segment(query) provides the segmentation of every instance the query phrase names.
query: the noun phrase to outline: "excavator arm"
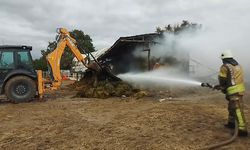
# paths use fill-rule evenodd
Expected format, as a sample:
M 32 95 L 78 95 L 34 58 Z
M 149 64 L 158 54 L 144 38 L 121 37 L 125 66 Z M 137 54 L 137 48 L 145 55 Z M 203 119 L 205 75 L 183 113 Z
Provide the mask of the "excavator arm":
M 65 50 L 66 46 L 67 46 L 78 60 L 78 61 L 83 63 L 88 69 L 94 72 L 94 75 L 97 80 L 97 78 L 98 74 L 99 75 L 105 76 L 106 79 L 109 79 L 115 81 L 120 81 L 121 79 L 112 74 L 108 68 L 100 65 L 94 57 L 90 54 L 94 59 L 94 60 L 95 61 L 91 62 L 86 61 L 89 60 L 86 55 L 82 55 L 80 51 L 77 47 L 76 44 L 76 40 L 70 36 L 70 33 L 64 28 L 59 28 L 57 32 L 58 32 L 57 46 L 56 47 L 52 52 L 48 54 L 46 58 L 48 62 L 48 66 L 50 74 L 50 80 L 47 80 L 43 78 L 42 74 L 43 74 L 41 70 L 37 70 L 38 80 L 38 93 L 40 98 L 42 98 L 47 87 L 45 84 L 49 84 L 50 85 L 49 89 L 53 90 L 57 89 L 61 86 L 62 80 L 61 74 L 60 65 L 61 58 Z
M 44 94 L 44 93 L 47 89 L 48 88 L 44 85 L 46 84 L 50 84 L 50 85 L 49 89 L 53 90 L 58 89 L 61 85 L 62 79 L 61 75 L 61 71 L 60 66 L 61 58 L 65 50 L 66 46 L 69 47 L 69 48 L 76 58 L 81 62 L 87 67 L 87 58 L 86 56 L 81 54 L 79 49 L 77 48 L 76 44 L 76 40 L 70 36 L 70 33 L 64 28 L 60 28 L 57 30 L 58 34 L 57 45 L 55 49 L 50 53 L 48 54 L 46 58 L 48 63 L 48 67 L 50 75 L 50 80 L 47 80 L 43 78 L 43 75 L 42 70 L 38 70 L 37 72 L 38 78 L 38 93 L 40 98 L 42 98 Z
M 77 48 L 76 44 L 76 40 L 71 37 L 69 32 L 64 28 L 59 28 L 58 30 L 59 36 L 57 44 L 57 47 L 52 52 L 48 54 L 46 58 L 48 62 L 50 75 L 51 76 L 52 84 L 52 88 L 55 89 L 59 88 L 61 84 L 62 77 L 61 76 L 60 63 L 63 52 L 64 53 L 66 46 L 68 46 L 71 51 L 78 60 L 78 61 L 82 62 L 85 66 L 87 66 L 86 61 L 87 63 L 87 57 L 81 54 L 79 49 Z

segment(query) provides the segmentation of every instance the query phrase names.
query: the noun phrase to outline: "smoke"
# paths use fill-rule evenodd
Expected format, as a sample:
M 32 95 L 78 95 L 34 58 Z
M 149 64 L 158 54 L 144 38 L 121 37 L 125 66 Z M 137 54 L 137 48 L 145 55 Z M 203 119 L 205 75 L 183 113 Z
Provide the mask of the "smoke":
M 155 2 L 141 3 L 144 5 L 155 7 L 162 11 L 155 11 L 154 9 L 148 9 L 149 11 L 150 20 L 154 20 L 154 26 L 160 25 L 163 27 L 169 24 L 179 23 L 182 20 L 187 20 L 190 22 L 201 24 L 203 27 L 195 32 L 192 30 L 187 30 L 181 34 L 175 35 L 167 33 L 165 34 L 165 38 L 161 39 L 154 39 L 161 44 L 150 45 L 151 53 L 151 57 L 160 58 L 159 62 L 163 61 L 161 57 L 174 57 L 177 61 L 182 60 L 188 55 L 190 59 L 190 68 L 196 76 L 198 76 L 216 79 L 218 74 L 219 69 L 222 64 L 220 57 L 222 51 L 229 49 L 233 52 L 234 57 L 243 67 L 245 74 L 245 79 L 250 82 L 250 72 L 249 68 L 250 64 L 249 58 L 250 54 L 249 47 L 250 49 L 250 32 L 249 28 L 250 6 L 248 0 L 240 0 L 236 1 L 232 0 L 202 0 L 204 1 L 190 0 L 185 1 L 181 0 L 176 1 L 168 1 L 169 3 L 165 6 L 163 10 L 159 9 L 164 6 L 163 1 L 160 3 Z M 143 52 L 141 46 L 134 51 L 134 56 L 147 58 L 147 53 Z M 187 78 L 187 75 L 182 74 L 182 72 L 179 72 L 170 76 L 166 73 L 160 75 L 170 78 L 180 75 L 178 78 Z M 138 79 L 131 73 L 123 78 L 129 77 L 137 79 L 135 82 L 139 82 Z M 154 76 L 154 74 L 146 73 L 141 75 L 141 77 L 149 75 Z M 159 17 L 163 21 L 156 21 Z M 176 67 L 177 71 L 180 68 Z M 170 68 L 165 68 L 166 71 Z M 156 16 L 158 17 L 151 17 Z
M 243 25 L 237 23 L 232 20 L 230 23 L 226 24 L 214 22 L 213 24 L 203 24 L 201 28 L 195 31 L 189 28 L 179 34 L 174 34 L 168 32 L 164 33 L 164 38 L 160 39 L 155 39 L 159 44 L 151 45 L 151 56 L 154 58 L 159 58 L 158 61 L 160 62 L 164 60 L 163 58 L 173 58 L 177 61 L 189 61 L 190 68 L 192 72 L 195 76 L 204 77 L 217 78 L 218 71 L 222 62 L 220 58 L 221 52 L 227 50 L 231 50 L 233 54 L 235 59 L 243 66 L 245 73 L 245 77 L 248 82 L 250 79 L 250 70 L 246 69 L 250 66 L 250 61 L 248 61 L 250 44 L 248 40 L 250 35 L 247 33 L 248 29 Z M 136 50 L 134 55 L 138 57 L 146 57 L 146 53 L 141 53 L 141 50 Z
M 161 20 L 160 24 L 154 24 L 163 26 L 170 24 L 176 23 L 182 20 L 186 20 L 197 23 L 202 24 L 202 28 L 198 32 L 194 33 L 191 31 L 187 31 L 178 36 L 168 35 L 167 34 L 162 45 L 156 45 L 151 48 L 157 51 L 151 55 L 157 57 L 167 55 L 171 55 L 177 58 L 177 60 L 181 59 L 182 53 L 188 52 L 192 60 L 196 60 L 193 63 L 194 70 L 198 76 L 212 75 L 216 76 L 222 63 L 220 59 L 220 55 L 222 51 L 229 49 L 231 50 L 236 60 L 242 65 L 245 72 L 245 77 L 247 81 L 250 81 L 250 70 L 248 69 L 250 65 L 249 57 L 250 53 L 249 48 L 250 50 L 250 32 L 249 28 L 250 6 L 248 0 L 237 0 L 239 1 L 231 0 L 205 0 L 201 1 L 191 0 L 184 1 L 180 0 L 181 1 L 167 1 L 169 2 L 165 9 L 161 11 L 158 15 L 163 17 L 166 14 L 171 14 L 165 22 Z M 152 2 L 142 4 L 159 8 L 164 4 L 153 2 Z M 178 54 L 174 54 L 171 50 L 173 45 L 179 51 Z
M 216 22 L 214 26 L 210 25 L 212 24 L 204 25 L 202 29 L 197 32 L 193 33 L 194 32 L 188 30 L 180 35 L 174 36 L 169 36 L 174 39 L 174 43 L 176 50 L 184 53 L 188 51 L 191 62 L 195 60 L 194 64 L 196 64 L 196 69 L 197 73 L 201 76 L 205 74 L 209 74 L 216 73 L 216 71 L 219 71 L 219 68 L 222 63 L 220 58 L 221 52 L 227 50 L 231 50 L 233 54 L 235 59 L 242 65 L 245 70 L 245 75 L 247 80 L 250 80 L 250 70 L 246 69 L 250 66 L 250 61 L 248 61 L 250 44 L 248 40 L 250 36 L 243 30 L 248 30 L 243 28 L 239 25 L 234 23 L 230 24 L 232 26 L 224 25 L 219 25 L 218 26 Z M 166 40 L 165 45 L 172 45 L 174 44 Z M 199 66 L 201 64 L 200 68 L 197 68 L 197 61 Z M 204 69 L 199 72 L 199 70 Z M 168 37 L 168 35 L 165 36 Z

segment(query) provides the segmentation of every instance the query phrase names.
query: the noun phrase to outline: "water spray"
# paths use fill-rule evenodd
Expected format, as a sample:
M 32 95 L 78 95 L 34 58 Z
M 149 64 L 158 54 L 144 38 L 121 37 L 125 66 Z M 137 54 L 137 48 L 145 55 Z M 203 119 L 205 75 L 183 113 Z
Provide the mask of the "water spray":
M 125 81 L 133 83 L 145 85 L 149 85 L 152 86 L 152 83 L 156 83 L 158 85 L 163 85 L 163 86 L 167 85 L 186 86 L 200 86 L 201 84 L 201 82 L 193 80 L 193 79 L 184 78 L 180 78 L 172 76 L 167 76 L 151 74 L 146 74 L 141 73 L 143 74 L 124 74 L 118 75 L 118 77 Z

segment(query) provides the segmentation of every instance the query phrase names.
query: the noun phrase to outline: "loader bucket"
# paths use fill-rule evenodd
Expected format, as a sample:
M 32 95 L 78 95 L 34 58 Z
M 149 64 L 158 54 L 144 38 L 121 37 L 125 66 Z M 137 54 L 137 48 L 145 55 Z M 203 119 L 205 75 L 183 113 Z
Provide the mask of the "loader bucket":
M 103 67 L 101 73 L 104 77 L 105 76 L 106 79 L 110 81 L 122 81 L 122 80 L 113 74 L 108 67 Z
M 85 71 L 84 76 L 86 78 L 97 77 L 99 81 L 107 80 L 112 81 L 120 81 L 122 80 L 114 75 L 106 64 L 100 64 L 99 62 L 95 61 L 92 62 L 88 64 L 88 69 Z

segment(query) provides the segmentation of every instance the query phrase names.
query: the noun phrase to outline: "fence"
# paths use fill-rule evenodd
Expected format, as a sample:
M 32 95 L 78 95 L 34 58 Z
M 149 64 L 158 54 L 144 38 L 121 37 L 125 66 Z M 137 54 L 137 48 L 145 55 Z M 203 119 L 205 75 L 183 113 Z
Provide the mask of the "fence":
M 71 70 L 61 70 L 62 81 L 63 80 L 72 80 L 79 81 L 83 76 L 83 74 L 81 73 L 73 72 L 75 73 L 71 72 L 69 71 Z M 50 76 L 49 72 L 47 71 L 43 71 L 43 77 L 45 78 L 49 78 Z

